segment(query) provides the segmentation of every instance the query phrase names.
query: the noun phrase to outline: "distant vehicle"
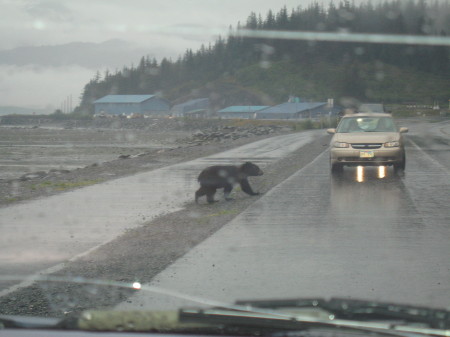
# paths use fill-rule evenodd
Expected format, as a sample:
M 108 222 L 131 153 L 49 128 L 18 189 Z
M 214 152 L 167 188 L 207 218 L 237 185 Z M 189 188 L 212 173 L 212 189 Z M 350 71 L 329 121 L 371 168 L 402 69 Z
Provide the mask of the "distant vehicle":
M 133 113 L 129 115 L 126 117 L 129 119 L 137 119 L 144 118 L 144 115 L 137 113 Z
M 108 116 L 106 113 L 102 111 L 102 112 L 96 114 L 95 113 L 93 117 L 96 118 L 107 118 Z
M 404 144 L 402 133 L 408 132 L 408 128 L 401 128 L 398 130 L 391 115 L 384 113 L 359 113 L 357 114 L 343 116 L 336 129 L 328 129 L 327 132 L 334 135 L 330 144 L 330 165 L 332 173 L 339 172 L 345 166 L 394 166 L 395 170 L 404 169 L 406 162 Z
M 387 113 L 383 104 L 373 103 L 365 103 L 360 105 L 357 111 L 359 113 Z

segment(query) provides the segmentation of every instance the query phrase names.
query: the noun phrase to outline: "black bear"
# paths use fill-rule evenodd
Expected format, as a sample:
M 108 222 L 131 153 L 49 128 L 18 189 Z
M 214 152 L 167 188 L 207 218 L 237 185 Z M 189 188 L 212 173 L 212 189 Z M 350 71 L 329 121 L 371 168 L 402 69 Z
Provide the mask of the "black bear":
M 242 191 L 250 195 L 259 195 L 259 193 L 253 191 L 248 181 L 247 177 L 252 176 L 258 176 L 263 175 L 263 171 L 256 165 L 250 162 L 247 162 L 239 166 L 224 166 L 218 165 L 209 167 L 203 170 L 198 177 L 199 182 L 201 187 L 195 192 L 195 198 L 196 204 L 201 196 L 206 195 L 208 203 L 213 203 L 216 190 L 222 188 L 224 189 L 224 195 L 226 200 L 232 200 L 229 196 L 235 183 L 239 183 L 241 187 Z

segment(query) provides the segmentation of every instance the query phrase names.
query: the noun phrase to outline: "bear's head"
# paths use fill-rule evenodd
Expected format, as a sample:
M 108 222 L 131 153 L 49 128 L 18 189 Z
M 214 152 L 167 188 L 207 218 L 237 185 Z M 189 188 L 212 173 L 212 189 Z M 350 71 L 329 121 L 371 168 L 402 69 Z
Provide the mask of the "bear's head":
M 248 176 L 259 176 L 263 175 L 263 172 L 257 165 L 250 162 L 246 162 L 240 166 L 240 172 L 243 173 Z

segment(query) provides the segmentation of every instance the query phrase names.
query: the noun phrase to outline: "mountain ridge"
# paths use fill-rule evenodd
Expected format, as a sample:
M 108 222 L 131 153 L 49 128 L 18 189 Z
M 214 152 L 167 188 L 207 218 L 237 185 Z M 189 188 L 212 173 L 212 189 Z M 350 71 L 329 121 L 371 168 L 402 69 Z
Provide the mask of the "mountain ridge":
M 126 41 L 118 39 L 111 39 L 100 43 L 86 42 L 72 42 L 64 44 L 54 45 L 29 46 L 17 47 L 12 49 L 0 50 L 0 65 L 24 66 L 31 65 L 54 67 L 76 65 L 92 69 L 96 69 L 104 67 L 116 68 L 120 68 L 130 63 L 134 58 L 136 62 L 144 55 L 149 54 L 147 50 L 133 46 L 132 44 Z

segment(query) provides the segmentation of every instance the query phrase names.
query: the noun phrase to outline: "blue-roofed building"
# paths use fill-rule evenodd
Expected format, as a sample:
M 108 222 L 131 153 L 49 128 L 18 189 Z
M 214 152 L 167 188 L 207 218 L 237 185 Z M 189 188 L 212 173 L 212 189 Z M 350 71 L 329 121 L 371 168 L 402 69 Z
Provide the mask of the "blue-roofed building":
M 221 118 L 228 119 L 254 119 L 257 112 L 269 108 L 269 106 L 230 106 L 217 112 L 219 117 Z
M 170 108 L 170 103 L 167 101 L 155 95 L 107 95 L 93 102 L 95 109 L 95 114 L 124 115 L 138 114 L 147 115 L 168 115 Z
M 256 119 L 291 119 L 314 118 L 319 118 L 325 116 L 335 115 L 339 112 L 339 108 L 333 107 L 326 102 L 305 103 L 301 102 L 288 102 L 275 106 L 256 112 Z
M 197 98 L 199 99 L 194 99 L 181 104 L 174 105 L 171 110 L 170 114 L 175 117 L 189 117 L 193 115 L 196 116 L 206 116 L 210 115 L 210 100 L 207 98 Z

